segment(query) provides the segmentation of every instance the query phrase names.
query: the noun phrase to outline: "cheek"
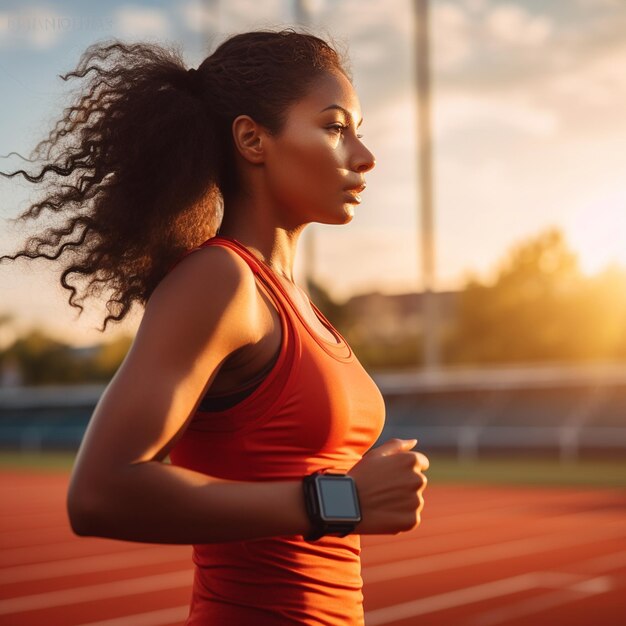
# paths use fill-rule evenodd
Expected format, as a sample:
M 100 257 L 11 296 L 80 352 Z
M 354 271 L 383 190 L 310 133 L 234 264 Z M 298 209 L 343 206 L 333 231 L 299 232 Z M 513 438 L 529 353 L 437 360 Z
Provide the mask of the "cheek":
M 301 196 L 305 193 L 310 196 L 318 196 L 337 183 L 340 165 L 337 153 L 332 144 L 332 140 L 317 133 L 305 134 L 301 133 L 283 144 L 280 149 L 279 160 L 274 168 L 274 181 L 278 188 L 291 196 Z

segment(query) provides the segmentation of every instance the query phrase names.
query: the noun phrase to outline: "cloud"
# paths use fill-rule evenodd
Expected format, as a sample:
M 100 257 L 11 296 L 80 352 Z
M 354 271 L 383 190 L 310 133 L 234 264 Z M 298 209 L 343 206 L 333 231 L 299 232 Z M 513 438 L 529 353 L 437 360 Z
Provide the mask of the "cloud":
M 466 13 L 459 6 L 448 2 L 434 5 L 431 21 L 433 55 L 436 66 L 435 71 L 445 70 L 460 65 L 470 57 L 472 47 L 470 22 Z
M 71 17 L 60 15 L 48 7 L 40 6 L 31 6 L 8 12 L 0 13 L 0 46 L 5 47 L 19 48 L 24 47 L 42 50 L 51 48 L 57 44 L 63 33 L 71 29 L 74 22 Z
M 162 10 L 133 5 L 122 5 L 114 13 L 114 23 L 116 28 L 122 35 L 130 37 L 164 37 L 168 35 L 170 30 L 170 23 L 167 14 Z
M 626 75 L 623 69 L 626 65 L 626 42 L 619 46 L 613 46 L 601 51 L 597 51 L 595 57 L 587 60 L 585 65 L 572 63 L 570 67 L 554 77 L 547 87 L 553 97 L 569 104 L 569 110 L 590 114 L 590 110 L 608 108 L 614 106 L 622 108 L 626 107 Z
M 544 16 L 532 15 L 519 5 L 511 4 L 499 4 L 488 12 L 485 25 L 487 32 L 495 42 L 513 46 L 528 47 L 537 46 L 545 43 L 549 38 L 553 30 L 552 21 Z
M 487 6 L 488 0 L 464 0 L 463 2 L 464 6 L 472 12 L 480 12 L 484 10 Z
M 256 29 L 279 24 L 281 17 L 291 22 L 294 16 L 293 12 L 285 12 L 279 0 L 267 0 L 261 3 L 256 0 L 239 0 L 235 2 L 219 2 L 219 0 L 187 0 L 177 5 L 176 9 L 179 17 L 184 27 L 194 33 L 218 33 L 223 34 Z M 324 8 L 320 4 L 313 6 L 310 10 L 317 12 Z
M 440 137 L 449 133 L 453 133 L 465 128 L 481 126 L 495 130 L 498 126 L 505 127 L 536 137 L 549 137 L 555 135 L 560 126 L 560 118 L 556 111 L 548 106 L 536 103 L 522 93 L 514 94 L 500 94 L 497 98 L 483 96 L 478 93 L 461 92 L 455 93 L 449 92 L 438 101 L 435 122 L 435 134 Z
M 197 0 L 191 0 L 180 5 L 179 12 L 180 16 L 185 27 L 192 32 L 196 33 L 200 33 L 217 31 L 219 27 L 219 15 L 218 4 L 214 2 L 208 3 L 204 3 Z
M 605 8 L 614 9 L 623 8 L 623 0 L 577 0 L 577 3 L 581 6 L 585 8 L 597 9 L 600 8 Z

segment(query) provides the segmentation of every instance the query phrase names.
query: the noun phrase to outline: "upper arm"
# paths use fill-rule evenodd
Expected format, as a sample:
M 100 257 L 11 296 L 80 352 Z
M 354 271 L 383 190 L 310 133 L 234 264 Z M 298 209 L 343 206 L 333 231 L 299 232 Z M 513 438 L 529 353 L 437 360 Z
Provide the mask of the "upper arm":
M 259 340 L 258 308 L 254 276 L 244 261 L 230 250 L 218 246 L 203 248 L 187 256 L 158 285 L 146 305 L 143 318 L 131 348 L 97 404 L 81 446 L 72 478 L 73 482 L 97 480 L 109 475 L 119 466 L 163 458 L 186 427 L 202 397 L 227 357 L 236 350 Z

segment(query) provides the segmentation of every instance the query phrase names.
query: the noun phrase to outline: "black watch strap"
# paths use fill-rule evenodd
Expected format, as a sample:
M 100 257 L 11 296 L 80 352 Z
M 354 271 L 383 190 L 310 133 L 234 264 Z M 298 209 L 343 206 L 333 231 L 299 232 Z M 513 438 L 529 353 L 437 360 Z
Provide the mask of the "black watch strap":
M 337 534 L 341 537 L 344 537 L 351 533 L 356 527 L 356 523 L 346 524 L 347 523 L 337 524 L 332 524 L 319 524 L 315 525 L 313 530 L 303 538 L 307 541 L 314 541 L 319 539 L 323 536 L 331 534 Z
M 317 494 L 317 486 L 315 480 L 316 476 L 323 474 L 329 476 L 337 476 L 346 477 L 345 473 L 341 474 L 328 472 L 324 470 L 319 470 L 303 478 L 303 488 L 307 513 L 312 526 L 310 532 L 303 537 L 307 541 L 315 541 L 326 535 L 333 534 L 337 534 L 342 538 L 354 531 L 359 521 L 330 521 L 321 519 Z

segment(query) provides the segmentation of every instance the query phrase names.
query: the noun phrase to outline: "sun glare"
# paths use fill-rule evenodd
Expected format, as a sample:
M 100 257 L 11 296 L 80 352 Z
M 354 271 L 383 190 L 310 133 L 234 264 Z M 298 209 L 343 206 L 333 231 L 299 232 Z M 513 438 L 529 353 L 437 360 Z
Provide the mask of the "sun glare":
M 571 245 L 578 255 L 582 271 L 588 275 L 595 274 L 613 263 L 626 267 L 626 189 L 615 189 L 585 200 L 580 205 L 574 216 L 574 220 L 567 232 L 567 237 Z

